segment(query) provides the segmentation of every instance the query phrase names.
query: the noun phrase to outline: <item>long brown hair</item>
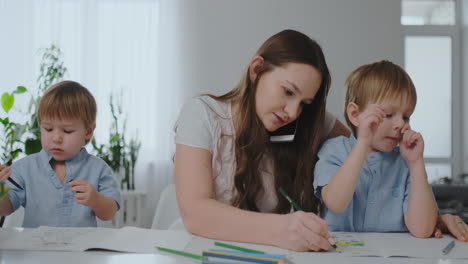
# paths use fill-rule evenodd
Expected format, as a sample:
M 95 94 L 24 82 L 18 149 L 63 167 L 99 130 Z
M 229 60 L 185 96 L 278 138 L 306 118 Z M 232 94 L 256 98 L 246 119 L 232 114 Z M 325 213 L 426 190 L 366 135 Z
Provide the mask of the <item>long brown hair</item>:
M 237 114 L 234 118 L 236 133 L 235 146 L 236 168 L 234 182 L 235 192 L 233 200 L 233 205 L 246 210 L 259 211 L 255 201 L 260 193 L 264 191 L 261 177 L 262 161 L 266 154 L 273 159 L 274 165 L 275 188 L 282 187 L 294 198 L 305 211 L 318 212 L 319 201 L 315 197 L 313 193 L 313 173 L 315 164 L 317 160 L 317 152 L 321 143 L 322 131 L 325 113 L 326 98 L 328 93 L 331 80 L 330 74 L 321 48 L 318 43 L 302 33 L 294 30 L 284 30 L 272 36 L 264 42 L 256 54 L 264 59 L 264 66 L 257 75 L 256 81 L 252 82 L 249 77 L 249 69 L 247 68 L 237 86 L 232 90 L 224 95 L 211 97 L 221 101 L 231 100 L 233 105 L 237 105 Z M 258 81 L 263 74 L 288 63 L 304 63 L 312 66 L 321 73 L 322 83 L 311 105 L 305 105 L 298 119 L 298 126 L 294 142 L 288 143 L 270 143 L 268 131 L 264 127 L 256 113 L 255 102 L 255 94 Z M 280 198 L 274 212 L 286 213 L 290 211 L 291 207 L 287 200 Z

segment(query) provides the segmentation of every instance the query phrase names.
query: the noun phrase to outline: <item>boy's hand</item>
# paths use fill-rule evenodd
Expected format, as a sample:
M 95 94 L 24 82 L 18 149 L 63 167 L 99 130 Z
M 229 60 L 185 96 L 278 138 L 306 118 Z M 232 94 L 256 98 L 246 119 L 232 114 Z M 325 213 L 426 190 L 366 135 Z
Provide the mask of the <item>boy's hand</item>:
M 80 180 L 74 180 L 69 183 L 69 184 L 71 188 L 71 191 L 75 192 L 75 197 L 78 203 L 81 204 L 88 206 L 92 208 L 97 197 L 98 197 L 98 193 L 92 184 L 86 181 Z
M 359 124 L 358 125 L 358 141 L 364 142 L 370 146 L 373 136 L 378 127 L 383 121 L 385 117 L 385 113 L 383 108 L 377 104 L 369 104 L 363 112 L 359 114 L 358 119 Z
M 423 161 L 424 143 L 423 138 L 421 134 L 411 129 L 409 125 L 406 125 L 402 130 L 402 137 L 400 143 L 400 152 L 403 157 L 409 166 L 419 161 Z
M 11 171 L 10 167 L 9 167 L 5 165 L 0 165 L 0 181 L 4 181 L 11 176 Z

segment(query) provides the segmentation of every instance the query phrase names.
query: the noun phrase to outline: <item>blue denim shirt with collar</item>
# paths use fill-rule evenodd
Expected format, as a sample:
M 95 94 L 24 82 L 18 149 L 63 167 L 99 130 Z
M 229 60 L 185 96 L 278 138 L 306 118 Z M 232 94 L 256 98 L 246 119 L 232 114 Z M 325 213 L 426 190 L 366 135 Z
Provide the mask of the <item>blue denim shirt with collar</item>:
M 369 155 L 360 173 L 358 182 L 353 197 L 348 206 L 342 213 L 335 213 L 324 206 L 322 217 L 327 221 L 330 231 L 365 232 L 408 232 L 404 219 L 404 214 L 407 210 L 410 187 L 410 179 L 409 170 L 405 161 L 400 154 L 398 146 L 389 152 L 375 152 Z M 319 159 L 315 167 L 314 180 L 315 195 L 321 199 L 321 187 L 326 186 L 342 165 L 356 143 L 356 138 L 352 136 L 348 137 L 342 137 L 332 138 L 325 142 L 318 154 Z
M 80 152 L 71 159 L 66 161 L 66 168 L 67 172 L 64 184 L 61 183 L 51 165 L 52 157 L 48 153 L 43 150 L 38 153 L 27 156 L 14 163 L 11 167 L 11 176 L 23 189 L 23 191 L 7 181 L 7 185 L 10 189 L 8 194 L 14 211 L 21 206 L 25 207 L 25 212 L 23 226 L 30 228 L 42 226 L 69 227 L 97 227 L 96 216 L 90 207 L 78 203 L 75 198 L 68 183 L 73 180 L 83 180 L 91 183 L 97 191 L 104 195 L 113 199 L 117 202 L 117 207 L 120 208 L 121 198 L 118 186 L 113 176 L 112 170 L 103 160 L 88 153 L 84 147 Z

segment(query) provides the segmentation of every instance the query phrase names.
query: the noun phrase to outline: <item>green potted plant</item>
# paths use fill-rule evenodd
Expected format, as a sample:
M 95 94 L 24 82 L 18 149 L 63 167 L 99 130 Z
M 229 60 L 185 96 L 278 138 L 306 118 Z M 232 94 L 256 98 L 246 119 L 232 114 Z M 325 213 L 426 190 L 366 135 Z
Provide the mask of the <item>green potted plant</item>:
M 123 116 L 123 112 L 121 100 L 122 95 L 117 100 L 111 93 L 109 100 L 109 104 L 112 117 L 112 123 L 109 136 L 109 140 L 107 144 L 97 144 L 95 137 L 91 141 L 93 148 L 96 152 L 96 156 L 102 158 L 112 169 L 117 177 L 119 177 L 121 189 L 131 190 L 135 190 L 134 174 L 135 176 L 135 167 L 141 145 L 140 141 L 136 137 L 132 138 L 128 141 L 125 136 L 126 124 L 126 120 Z M 118 121 L 123 120 L 122 123 Z
M 18 158 L 21 152 L 28 155 L 41 151 L 40 130 L 37 121 L 37 117 L 36 113 L 42 95 L 51 84 L 61 80 L 67 71 L 61 59 L 62 55 L 61 50 L 53 44 L 49 47 L 40 51 L 43 53 L 40 68 L 40 73 L 37 80 L 38 84 L 37 96 L 32 95 L 29 104 L 26 115 L 30 116 L 29 121 L 23 123 L 15 122 L 10 119 L 9 114 L 15 103 L 15 95 L 23 94 L 29 91 L 25 86 L 18 86 L 15 90 L 10 93 L 6 92 L 1 95 L 1 101 L 2 107 L 7 116 L 0 117 L 0 121 L 3 126 L 3 133 L 1 151 L 2 151 L 1 160 L 2 164 L 11 165 L 14 159 Z

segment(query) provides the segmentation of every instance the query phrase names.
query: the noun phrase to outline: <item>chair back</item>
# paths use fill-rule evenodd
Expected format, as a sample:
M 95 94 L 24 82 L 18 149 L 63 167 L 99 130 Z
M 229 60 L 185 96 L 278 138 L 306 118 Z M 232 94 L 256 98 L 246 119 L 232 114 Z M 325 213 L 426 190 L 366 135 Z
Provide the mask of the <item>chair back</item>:
M 151 228 L 154 229 L 172 229 L 173 224 L 176 223 L 180 216 L 179 210 L 176 197 L 175 184 L 168 184 L 163 190 L 160 196 L 156 209 Z

